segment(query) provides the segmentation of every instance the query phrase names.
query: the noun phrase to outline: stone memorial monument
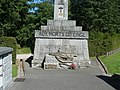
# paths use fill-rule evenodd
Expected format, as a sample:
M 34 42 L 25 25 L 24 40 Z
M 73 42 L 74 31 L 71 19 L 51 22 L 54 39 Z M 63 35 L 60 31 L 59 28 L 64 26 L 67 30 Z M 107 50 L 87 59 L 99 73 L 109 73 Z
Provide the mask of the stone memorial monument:
M 54 20 L 48 20 L 47 22 L 47 26 L 41 26 L 41 30 L 35 30 L 35 40 L 36 38 L 35 45 L 34 54 L 34 58 L 32 63 L 33 67 L 41 67 L 45 69 L 52 69 L 65 68 L 69 68 L 70 65 L 74 63 L 79 67 L 84 67 L 92 65 L 89 59 L 88 42 L 88 32 L 86 31 L 82 31 L 82 27 L 80 26 L 76 26 L 76 21 L 70 20 L 68 20 L 68 0 L 55 0 L 54 11 Z

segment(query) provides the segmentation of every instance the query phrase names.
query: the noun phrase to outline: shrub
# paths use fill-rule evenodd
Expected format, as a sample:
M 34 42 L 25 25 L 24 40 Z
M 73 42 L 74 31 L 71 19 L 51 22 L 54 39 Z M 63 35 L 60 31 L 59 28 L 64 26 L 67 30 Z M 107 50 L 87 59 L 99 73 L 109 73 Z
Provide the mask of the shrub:
M 97 32 L 93 33 L 95 32 L 91 33 L 93 32 L 90 33 L 89 46 L 90 56 L 100 55 L 104 55 L 108 52 L 112 50 L 113 50 L 112 44 L 113 44 L 112 38 L 114 38 L 108 33 Z
M 16 45 L 17 43 L 15 38 L 11 37 L 7 37 L 3 36 L 4 37 L 0 37 L 0 46 L 3 47 L 9 47 L 13 48 L 12 56 L 13 60 L 12 59 L 14 65 L 16 62 Z
M 112 34 L 100 32 L 90 32 L 89 45 L 90 56 L 100 55 L 104 55 L 108 52 L 112 50 L 114 50 L 118 48 L 120 48 L 120 34 L 114 33 Z

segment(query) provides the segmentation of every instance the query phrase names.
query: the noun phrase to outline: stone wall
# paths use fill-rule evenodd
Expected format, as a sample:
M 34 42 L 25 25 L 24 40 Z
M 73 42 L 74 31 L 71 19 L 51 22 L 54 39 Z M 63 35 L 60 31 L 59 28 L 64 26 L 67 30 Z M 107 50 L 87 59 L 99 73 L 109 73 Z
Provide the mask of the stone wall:
M 9 86 L 12 81 L 12 53 L 13 49 L 12 48 L 4 47 L 0 47 L 0 90 L 4 90 Z

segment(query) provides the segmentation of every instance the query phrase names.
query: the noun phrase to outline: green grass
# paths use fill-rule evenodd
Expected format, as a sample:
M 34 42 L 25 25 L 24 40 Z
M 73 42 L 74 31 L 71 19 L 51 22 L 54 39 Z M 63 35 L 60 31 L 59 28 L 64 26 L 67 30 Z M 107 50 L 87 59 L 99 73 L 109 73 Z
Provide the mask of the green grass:
M 25 48 L 21 48 L 17 49 L 17 54 L 27 54 L 31 53 L 31 52 L 30 48 L 26 47 Z
M 90 60 L 96 60 L 96 57 L 90 57 Z
M 100 59 L 105 65 L 107 68 L 109 74 L 119 73 L 120 75 L 120 53 L 115 53 L 117 54 L 114 54 L 108 57 L 104 56 L 101 56 Z
M 18 70 L 18 66 L 16 65 L 12 65 L 12 76 L 13 78 L 17 76 Z

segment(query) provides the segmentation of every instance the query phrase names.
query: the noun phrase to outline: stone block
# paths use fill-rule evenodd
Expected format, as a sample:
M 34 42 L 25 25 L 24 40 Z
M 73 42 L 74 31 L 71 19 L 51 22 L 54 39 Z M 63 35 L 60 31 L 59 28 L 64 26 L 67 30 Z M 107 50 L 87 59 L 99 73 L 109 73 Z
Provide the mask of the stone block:
M 44 69 L 58 69 L 58 64 L 50 63 L 45 63 L 44 65 Z
M 50 55 L 47 54 L 45 57 L 45 63 L 60 63 L 58 61 L 54 56 Z
M 47 54 L 45 57 L 44 68 L 45 69 L 58 69 L 59 67 L 59 63 L 57 59 L 53 56 Z
M 74 20 L 48 20 L 47 22 L 47 26 L 76 26 L 76 21 Z
M 63 0 L 61 1 L 61 0 L 55 0 L 55 5 L 54 5 L 54 20 L 67 20 L 68 19 L 68 0 L 64 1 Z M 63 8 L 60 10 L 61 5 Z M 61 2 L 63 2 L 61 3 Z M 61 13 L 63 13 L 61 14 Z M 62 11 L 62 12 L 61 12 Z
M 76 31 L 82 31 L 82 27 L 78 26 L 76 27 Z
M 91 61 L 89 60 L 82 60 L 80 61 L 80 65 L 81 69 L 83 67 L 90 67 L 91 65 Z
M 41 30 L 47 30 L 47 26 L 41 26 Z

